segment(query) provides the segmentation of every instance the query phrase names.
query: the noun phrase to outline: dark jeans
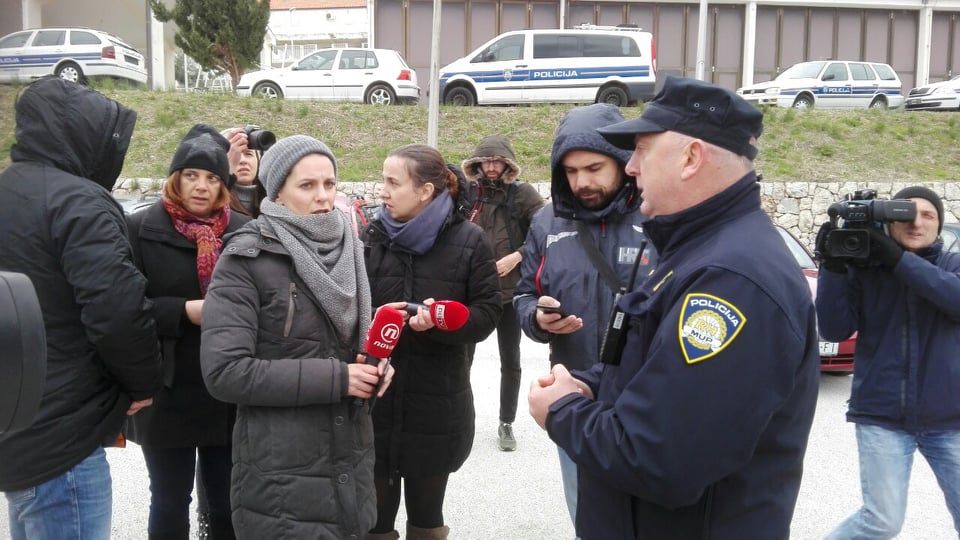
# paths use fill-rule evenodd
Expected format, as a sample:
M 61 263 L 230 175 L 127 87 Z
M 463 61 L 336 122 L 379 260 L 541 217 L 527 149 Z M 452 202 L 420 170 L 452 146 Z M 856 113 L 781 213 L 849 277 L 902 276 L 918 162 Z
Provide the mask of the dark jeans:
M 499 418 L 501 422 L 512 424 L 515 420 L 521 381 L 521 366 L 520 351 L 521 329 L 512 303 L 503 304 L 503 312 L 496 329 L 500 358 L 501 373 L 500 396 L 500 409 Z M 468 357 L 472 366 L 476 344 L 469 344 L 468 349 Z
M 203 482 L 210 519 L 230 524 L 230 481 L 232 462 L 230 446 L 213 447 L 163 448 L 146 447 L 142 448 L 150 480 L 151 499 L 147 531 L 151 534 L 168 534 L 189 531 L 190 523 L 189 511 L 195 478 Z M 202 470 L 202 474 L 196 475 L 197 466 Z

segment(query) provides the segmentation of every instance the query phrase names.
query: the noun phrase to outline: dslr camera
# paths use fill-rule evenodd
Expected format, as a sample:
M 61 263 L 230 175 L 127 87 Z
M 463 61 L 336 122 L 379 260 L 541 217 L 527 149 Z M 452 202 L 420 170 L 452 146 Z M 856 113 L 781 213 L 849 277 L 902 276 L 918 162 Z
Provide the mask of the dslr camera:
M 248 139 L 247 147 L 253 150 L 258 150 L 262 152 L 268 150 L 272 145 L 276 143 L 276 137 L 273 132 L 263 129 L 255 125 L 246 125 L 243 129 Z
M 912 221 L 916 216 L 916 203 L 909 200 L 890 200 L 876 199 L 876 191 L 869 189 L 860 190 L 833 204 L 828 209 L 828 215 L 834 228 L 827 234 L 823 256 L 827 258 L 839 259 L 851 264 L 863 266 L 870 265 L 870 228 L 885 233 L 884 227 L 885 223 Z

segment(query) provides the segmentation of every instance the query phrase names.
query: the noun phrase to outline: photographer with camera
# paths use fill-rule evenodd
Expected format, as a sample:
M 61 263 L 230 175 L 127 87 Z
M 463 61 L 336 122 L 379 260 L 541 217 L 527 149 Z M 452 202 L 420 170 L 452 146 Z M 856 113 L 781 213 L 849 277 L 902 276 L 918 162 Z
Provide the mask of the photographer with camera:
M 956 528 L 960 533 L 960 400 L 956 399 L 960 383 L 960 371 L 956 366 L 958 341 L 960 337 L 960 255 L 941 252 L 942 242 L 938 239 L 944 220 L 944 206 L 939 196 L 928 188 L 916 186 L 903 189 L 893 198 L 911 200 L 917 207 L 912 221 L 875 220 L 867 229 L 867 258 L 849 258 L 835 245 L 836 219 L 822 225 L 815 245 L 821 264 L 816 302 L 820 333 L 824 339 L 840 342 L 858 331 L 851 398 L 846 419 L 856 425 L 863 506 L 838 526 L 827 538 L 894 538 L 901 529 L 905 515 L 909 479 L 915 450 L 919 449 L 928 462 L 942 488 Z M 875 224 L 890 221 L 888 237 Z
M 230 206 L 232 210 L 256 218 L 260 212 L 260 203 L 266 197 L 266 192 L 259 177 L 260 160 L 264 152 L 276 142 L 276 135 L 255 125 L 245 125 L 247 126 L 224 129 L 221 133 L 230 143 L 228 154 L 228 159 L 230 167 L 230 175 L 236 179 L 230 189 L 232 197 Z

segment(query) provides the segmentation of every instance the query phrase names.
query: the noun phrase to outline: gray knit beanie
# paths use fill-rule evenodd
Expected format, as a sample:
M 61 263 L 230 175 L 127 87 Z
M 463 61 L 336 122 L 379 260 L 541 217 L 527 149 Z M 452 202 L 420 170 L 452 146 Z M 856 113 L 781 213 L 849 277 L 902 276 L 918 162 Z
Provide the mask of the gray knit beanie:
M 336 158 L 328 146 L 318 140 L 306 135 L 294 135 L 280 140 L 263 154 L 260 165 L 260 178 L 266 190 L 268 199 L 275 200 L 291 170 L 302 158 L 310 154 L 318 154 L 326 156 L 332 161 L 335 175 L 337 170 Z

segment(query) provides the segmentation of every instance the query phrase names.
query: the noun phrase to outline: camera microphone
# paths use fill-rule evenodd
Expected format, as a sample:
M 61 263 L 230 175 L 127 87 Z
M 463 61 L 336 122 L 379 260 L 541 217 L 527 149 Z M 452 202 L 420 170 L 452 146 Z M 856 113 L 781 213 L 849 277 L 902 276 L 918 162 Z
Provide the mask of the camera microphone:
M 419 307 L 427 311 L 434 325 L 439 329 L 445 331 L 454 331 L 459 329 L 464 326 L 469 317 L 469 309 L 463 304 L 459 302 L 451 300 L 434 301 L 430 306 L 412 302 L 408 302 L 405 309 L 412 317 L 418 313 Z
M 401 333 L 404 322 L 402 313 L 396 309 L 384 307 L 377 310 L 366 337 L 364 348 L 365 358 L 364 362 L 368 365 L 377 365 L 381 359 L 388 359 L 385 370 L 389 367 L 389 357 L 394 349 Z M 369 402 L 371 412 L 376 401 L 384 380 L 382 375 Z M 355 401 L 358 407 L 362 407 L 364 400 L 357 397 Z

